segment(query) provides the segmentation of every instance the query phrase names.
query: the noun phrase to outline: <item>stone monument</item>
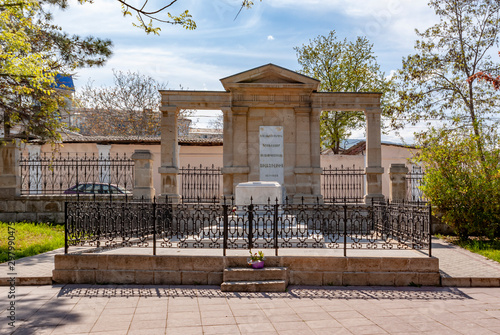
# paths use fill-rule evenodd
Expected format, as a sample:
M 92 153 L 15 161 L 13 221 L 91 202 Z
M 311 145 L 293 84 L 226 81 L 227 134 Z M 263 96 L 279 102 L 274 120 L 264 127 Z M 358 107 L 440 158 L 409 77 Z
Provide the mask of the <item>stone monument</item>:
M 318 92 L 320 81 L 272 64 L 269 64 L 221 79 L 225 91 L 184 91 L 162 90 L 162 155 L 160 171 L 162 178 L 162 195 L 167 195 L 171 199 L 179 199 L 179 189 L 177 184 L 178 160 L 177 133 L 176 129 L 178 112 L 182 109 L 221 110 L 224 116 L 223 151 L 223 191 L 225 197 L 233 197 L 238 184 L 253 181 L 271 181 L 281 183 L 291 203 L 303 201 L 311 203 L 321 198 L 320 133 L 320 116 L 322 111 L 364 111 L 367 123 L 366 186 L 365 202 L 370 202 L 374 198 L 382 198 L 381 136 L 380 121 L 381 112 L 380 103 L 381 93 L 342 93 Z

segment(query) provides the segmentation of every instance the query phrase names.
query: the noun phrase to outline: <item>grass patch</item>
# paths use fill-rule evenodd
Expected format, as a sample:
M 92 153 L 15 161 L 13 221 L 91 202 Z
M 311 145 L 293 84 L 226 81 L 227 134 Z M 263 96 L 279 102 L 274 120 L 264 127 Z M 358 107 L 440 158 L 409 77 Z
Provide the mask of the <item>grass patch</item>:
M 16 259 L 34 255 L 60 248 L 64 246 L 64 227 L 61 225 L 55 225 L 44 223 L 36 223 L 22 222 L 9 224 L 4 222 L 0 222 L 0 263 L 8 261 L 9 236 L 12 236 L 15 249 L 14 253 Z
M 500 238 L 492 239 L 481 238 L 471 237 L 465 241 L 459 241 L 458 237 L 448 236 L 443 236 L 439 235 L 438 237 L 461 247 L 470 251 L 481 255 L 500 263 Z

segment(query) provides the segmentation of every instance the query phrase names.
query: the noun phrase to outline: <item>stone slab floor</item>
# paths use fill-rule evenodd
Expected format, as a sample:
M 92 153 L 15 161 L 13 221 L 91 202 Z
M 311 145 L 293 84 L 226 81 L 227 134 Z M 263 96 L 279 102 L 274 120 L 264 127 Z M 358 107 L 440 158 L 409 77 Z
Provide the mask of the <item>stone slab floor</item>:
M 10 287 L 0 287 L 0 334 L 183 334 L 412 334 L 500 334 L 500 288 L 454 288 L 406 287 L 402 288 L 372 287 L 290 287 L 286 293 L 222 293 L 218 287 L 200 286 L 121 286 L 56 285 L 36 287 L 32 286 L 15 287 L 15 300 L 8 299 Z M 15 328 L 8 326 L 9 306 L 10 301 L 15 301 Z

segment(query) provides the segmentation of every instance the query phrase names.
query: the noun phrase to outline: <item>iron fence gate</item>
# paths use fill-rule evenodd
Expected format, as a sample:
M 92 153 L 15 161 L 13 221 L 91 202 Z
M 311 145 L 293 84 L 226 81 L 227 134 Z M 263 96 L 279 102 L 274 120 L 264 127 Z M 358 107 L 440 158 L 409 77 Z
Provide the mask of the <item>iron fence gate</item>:
M 413 165 L 408 173 L 407 172 L 406 179 L 407 188 L 406 200 L 410 202 L 424 202 L 428 199 L 425 197 L 421 188 L 423 184 L 423 179 L 425 174 L 421 167 Z
M 323 169 L 321 177 L 321 188 L 324 201 L 328 203 L 349 202 L 358 203 L 363 202 L 365 192 L 364 191 L 364 184 L 365 172 L 363 168 L 358 168 L 353 165 L 352 167 L 344 167 L 343 165 L 339 168 L 330 166 Z
M 334 167 L 330 166 L 323 169 L 321 177 L 321 188 L 323 199 L 326 203 L 339 203 L 348 202 L 359 203 L 363 202 L 364 196 L 364 183 L 365 173 L 363 168 L 351 167 Z M 179 169 L 180 183 L 180 193 L 184 203 L 207 202 L 215 203 L 219 201 L 222 194 L 222 177 L 221 168 L 213 165 L 210 167 L 200 165 L 199 167 L 187 165 Z
M 220 167 L 215 167 L 212 163 L 212 167 L 203 167 L 201 164 L 199 167 L 193 166 L 182 167 L 179 171 L 180 181 L 180 191 L 183 203 L 208 202 L 218 202 L 222 194 L 222 175 Z

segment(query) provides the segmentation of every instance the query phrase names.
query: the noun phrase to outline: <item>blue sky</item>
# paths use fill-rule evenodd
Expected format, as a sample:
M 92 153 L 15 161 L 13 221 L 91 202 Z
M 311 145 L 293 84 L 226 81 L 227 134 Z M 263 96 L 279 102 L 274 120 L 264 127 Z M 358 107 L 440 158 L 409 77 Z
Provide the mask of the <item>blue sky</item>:
M 336 30 L 339 39 L 346 38 L 352 40 L 359 36 L 366 36 L 374 45 L 374 50 L 381 68 L 387 75 L 401 66 L 401 58 L 412 53 L 416 36 L 414 30 L 427 28 L 437 21 L 433 11 L 427 5 L 427 1 L 403 0 L 265 0 L 261 2 L 254 0 L 255 4 L 252 9 L 242 11 L 236 21 L 234 18 L 239 9 L 240 0 L 179 0 L 171 9 L 173 13 L 189 9 L 199 28 L 193 31 L 187 31 L 180 27 L 162 24 L 160 36 L 147 35 L 139 29 L 132 26 L 133 18 L 121 16 L 119 3 L 115 0 L 96 0 L 94 4 L 78 5 L 75 0 L 70 0 L 70 8 L 63 12 L 54 12 L 55 22 L 62 26 L 64 31 L 84 36 L 89 35 L 111 39 L 114 44 L 114 55 L 103 68 L 79 70 L 74 82 L 77 88 L 85 85 L 90 77 L 97 86 L 112 84 L 112 69 L 138 71 L 167 83 L 169 88 L 178 90 L 179 86 L 192 90 L 223 90 L 219 79 L 265 64 L 272 63 L 293 70 L 299 70 L 294 47 L 303 45 L 319 35 L 326 35 L 332 30 Z M 410 139 L 413 129 L 408 129 L 405 138 Z M 354 136 L 362 136 L 362 132 L 356 132 Z M 206 118 L 200 117 L 200 126 Z M 390 141 L 394 136 L 384 137 Z

